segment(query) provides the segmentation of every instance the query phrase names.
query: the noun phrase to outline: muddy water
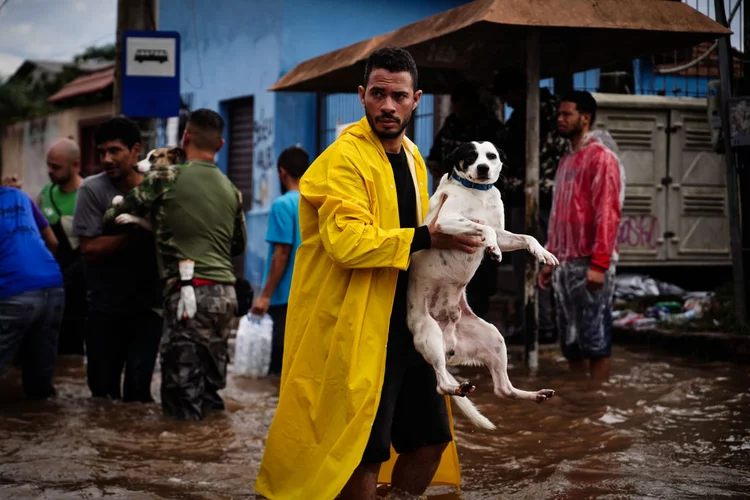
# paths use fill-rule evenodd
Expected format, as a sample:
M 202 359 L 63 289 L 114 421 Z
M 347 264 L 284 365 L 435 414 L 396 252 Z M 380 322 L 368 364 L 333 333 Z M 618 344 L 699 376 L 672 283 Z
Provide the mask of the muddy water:
M 542 356 L 539 376 L 531 380 L 519 364 L 511 368 L 511 379 L 521 388 L 555 387 L 558 396 L 544 404 L 499 402 L 488 392 L 489 377 L 482 369 L 461 372 L 476 381 L 479 388 L 472 399 L 499 428 L 493 433 L 474 430 L 461 416 L 455 419 L 463 474 L 463 499 L 588 499 L 667 499 L 746 498 L 750 491 L 750 372 L 747 367 L 722 363 L 701 363 L 696 360 L 616 348 L 611 381 L 601 386 L 567 376 L 565 363 L 552 352 Z M 27 498 L 210 499 L 255 498 L 252 489 L 266 434 L 277 400 L 277 381 L 256 381 L 232 378 L 224 395 L 230 411 L 212 416 L 200 424 L 175 422 L 161 418 L 159 406 L 90 401 L 80 359 L 66 358 L 59 363 L 58 400 L 40 403 L 24 402 L 13 378 L 0 380 L 0 498 Z M 459 499 L 456 494 L 431 490 L 433 499 Z M 158 395 L 158 377 L 152 391 Z

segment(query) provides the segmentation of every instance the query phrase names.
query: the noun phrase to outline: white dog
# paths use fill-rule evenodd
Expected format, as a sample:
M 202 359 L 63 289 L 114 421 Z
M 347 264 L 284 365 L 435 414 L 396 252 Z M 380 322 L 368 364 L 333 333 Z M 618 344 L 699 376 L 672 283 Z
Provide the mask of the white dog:
M 470 381 L 459 384 L 445 366 L 470 365 L 487 365 L 492 375 L 495 395 L 502 398 L 523 399 L 541 402 L 553 396 L 555 391 L 548 389 L 530 392 L 513 388 L 507 373 L 507 353 L 504 339 L 496 327 L 476 316 L 466 303 L 465 288 L 479 266 L 485 252 L 469 254 L 456 250 L 431 249 L 415 253 L 412 257 L 408 295 L 408 326 L 413 335 L 415 347 L 435 370 L 439 393 L 451 395 L 454 402 L 476 426 L 488 429 L 496 427 L 463 396 L 475 390 Z M 441 233 L 483 238 L 486 252 L 500 262 L 503 251 L 527 250 L 544 264 L 558 265 L 556 257 L 543 248 L 534 237 L 506 232 L 503 205 L 499 190 L 494 187 L 503 165 L 496 148 L 489 142 L 471 142 L 460 146 L 446 158 L 446 165 L 453 170 L 444 175 L 435 194 L 431 197 L 426 224 L 430 224 L 437 216 L 436 227 Z

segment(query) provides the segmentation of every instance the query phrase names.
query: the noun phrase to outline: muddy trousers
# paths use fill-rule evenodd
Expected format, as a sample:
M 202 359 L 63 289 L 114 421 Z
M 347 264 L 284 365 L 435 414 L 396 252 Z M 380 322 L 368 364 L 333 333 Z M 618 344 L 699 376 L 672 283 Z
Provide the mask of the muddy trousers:
M 151 385 L 162 329 L 162 318 L 150 308 L 116 313 L 107 313 L 89 309 L 87 320 L 86 335 L 87 381 L 93 397 L 106 397 L 128 401 L 152 402 Z
M 20 354 L 24 392 L 27 398 L 42 399 L 55 395 L 53 380 L 57 355 L 58 338 L 65 298 L 64 290 L 61 286 L 30 291 L 16 295 L 0 298 L 0 375 L 6 369 L 16 354 Z
M 164 334 L 161 349 L 161 368 L 162 376 L 161 393 L 162 407 L 165 415 L 182 420 L 202 420 L 208 410 L 225 409 L 218 391 L 225 388 L 228 359 L 228 338 L 236 306 L 236 294 L 232 285 L 206 285 L 195 287 L 197 311 L 192 319 L 177 319 L 177 308 L 180 297 L 180 292 L 171 294 L 165 302 Z

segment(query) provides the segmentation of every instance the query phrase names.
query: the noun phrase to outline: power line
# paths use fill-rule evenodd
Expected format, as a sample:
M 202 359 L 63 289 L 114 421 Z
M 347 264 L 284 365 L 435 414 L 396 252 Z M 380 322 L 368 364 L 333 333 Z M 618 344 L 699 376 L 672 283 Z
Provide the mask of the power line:
M 1 11 L 4 6 L 5 8 L 5 5 L 10 1 L 8 0 L 2 0 L 2 3 L 0 3 L 0 9 Z

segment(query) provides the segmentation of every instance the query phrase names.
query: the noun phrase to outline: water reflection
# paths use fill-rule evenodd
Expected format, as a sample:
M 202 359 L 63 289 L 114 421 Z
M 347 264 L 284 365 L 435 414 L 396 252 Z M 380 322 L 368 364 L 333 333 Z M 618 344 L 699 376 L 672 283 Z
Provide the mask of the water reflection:
M 479 386 L 472 398 L 484 414 L 499 426 L 497 432 L 478 431 L 459 415 L 456 426 L 464 480 L 462 499 L 497 499 L 744 498 L 750 491 L 750 375 L 744 366 L 721 363 L 706 363 L 642 351 L 615 349 L 612 380 L 602 385 L 568 376 L 564 361 L 552 353 L 542 357 L 540 374 L 534 380 L 525 375 L 521 365 L 511 366 L 511 379 L 520 389 L 540 386 L 556 388 L 557 396 L 541 405 L 498 400 L 491 394 L 491 380 L 485 369 L 464 370 Z M 277 381 L 232 379 L 224 394 L 229 411 L 198 423 L 173 422 L 162 417 L 158 406 L 89 400 L 81 359 L 67 358 L 60 361 L 56 402 L 24 402 L 15 380 L 0 380 L 0 498 L 124 498 L 128 499 L 201 498 L 214 499 L 253 498 L 252 489 L 266 435 L 277 401 Z M 438 489 L 430 492 L 435 499 L 452 500 L 458 496 Z M 158 380 L 154 381 L 153 393 L 158 396 Z

